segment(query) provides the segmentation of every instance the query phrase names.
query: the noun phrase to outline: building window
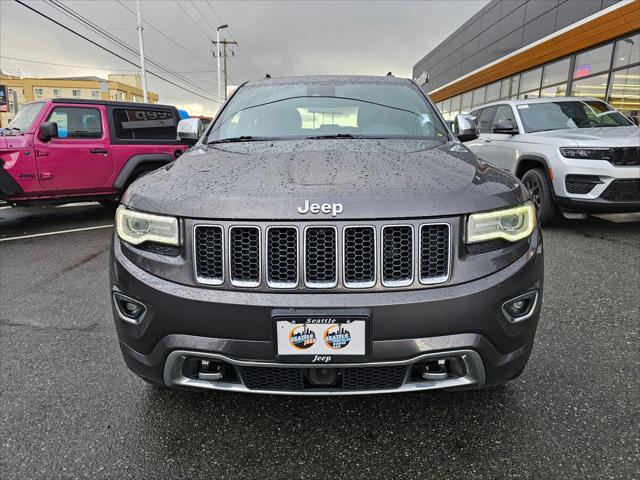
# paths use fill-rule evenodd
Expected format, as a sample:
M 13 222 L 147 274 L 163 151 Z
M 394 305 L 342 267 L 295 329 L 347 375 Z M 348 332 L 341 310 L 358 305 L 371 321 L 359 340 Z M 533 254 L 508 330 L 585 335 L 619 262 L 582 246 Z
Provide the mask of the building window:
M 457 97 L 453 97 L 451 101 L 451 111 L 455 111 L 458 112 L 460 111 L 461 101 L 461 96 L 455 96 Z
M 467 92 L 462 95 L 460 111 L 462 113 L 467 113 L 469 112 L 471 108 L 472 98 L 472 92 L 470 91 L 471 92 Z
M 609 44 L 576 55 L 575 64 L 573 74 L 573 79 L 578 79 L 610 69 L 612 51 L 613 45 Z
M 544 66 L 542 81 L 542 87 L 544 87 L 558 83 L 565 82 L 568 80 L 570 65 L 570 58 L 567 58 Z
M 519 93 L 528 92 L 532 90 L 538 90 L 540 87 L 542 72 L 542 68 L 538 68 L 521 74 L 519 89 Z M 512 89 L 512 95 L 515 93 Z
M 472 106 L 472 107 L 479 106 L 485 103 L 485 99 L 486 87 L 479 87 L 473 91 Z
M 501 90 L 501 83 L 499 82 L 495 82 L 495 83 L 488 85 L 486 89 L 486 102 L 489 102 L 497 100 L 500 96 Z
M 91 97 L 94 98 L 99 98 L 100 96 L 100 91 L 96 90 L 92 90 L 91 93 Z
M 41 88 L 34 88 L 34 95 L 39 96 L 43 96 L 43 89 Z
M 559 85 L 547 87 L 541 90 L 540 97 L 557 97 L 566 96 L 567 92 L 567 85 L 568 84 L 564 83 Z
M 573 82 L 571 92 L 571 96 L 583 96 L 594 97 L 604 101 L 606 97 L 606 91 L 608 76 L 608 74 L 603 74 L 579 80 Z
M 633 120 L 635 124 L 640 124 L 640 66 L 636 66 L 630 68 L 616 71 L 611 74 L 609 97 L 609 102 L 611 106 Z
M 54 89 L 53 92 L 54 97 L 58 97 L 62 96 L 62 90 L 60 89 Z
M 539 98 L 540 94 L 539 95 L 540 90 L 534 90 L 536 91 L 532 91 L 520 94 L 517 97 L 517 99 L 530 99 Z
M 616 41 L 613 65 L 614 68 L 622 67 L 631 64 L 640 63 L 640 34 L 636 34 L 636 35 Z
M 81 91 L 79 90 L 72 90 L 72 96 L 75 97 L 80 97 L 81 95 Z
M 520 80 L 520 75 L 516 75 L 511 78 L 510 93 L 510 98 L 515 98 L 518 92 Z

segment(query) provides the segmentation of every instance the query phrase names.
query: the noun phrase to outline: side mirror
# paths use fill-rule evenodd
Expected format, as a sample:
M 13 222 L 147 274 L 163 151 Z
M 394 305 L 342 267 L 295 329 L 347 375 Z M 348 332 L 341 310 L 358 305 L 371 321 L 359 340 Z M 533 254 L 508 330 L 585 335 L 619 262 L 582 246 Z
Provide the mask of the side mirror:
M 190 146 L 195 145 L 204 132 L 204 126 L 200 118 L 188 118 L 182 120 L 179 122 L 177 131 L 179 140 Z
M 492 128 L 493 133 L 504 134 L 514 135 L 519 133 L 518 128 L 510 122 L 500 122 Z
M 459 114 L 461 115 L 456 115 L 453 127 L 454 132 L 461 142 L 465 142 L 477 139 L 479 136 L 479 128 L 476 117 L 469 115 Z
M 40 125 L 38 137 L 41 141 L 46 142 L 50 141 L 51 139 L 59 136 L 57 123 L 49 121 L 43 123 Z

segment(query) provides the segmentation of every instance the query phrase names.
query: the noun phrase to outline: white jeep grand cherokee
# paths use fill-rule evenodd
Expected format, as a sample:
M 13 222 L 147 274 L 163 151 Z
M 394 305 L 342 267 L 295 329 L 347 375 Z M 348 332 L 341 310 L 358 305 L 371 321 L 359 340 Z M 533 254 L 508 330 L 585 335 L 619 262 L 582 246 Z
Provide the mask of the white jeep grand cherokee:
M 538 209 L 541 224 L 548 223 L 559 211 L 567 218 L 584 218 L 590 212 L 606 213 L 640 211 L 640 129 L 626 117 L 603 102 L 594 98 L 561 97 L 537 99 L 498 101 L 478 108 L 470 114 L 478 119 L 480 137 L 465 144 L 482 159 L 514 174 L 524 183 Z

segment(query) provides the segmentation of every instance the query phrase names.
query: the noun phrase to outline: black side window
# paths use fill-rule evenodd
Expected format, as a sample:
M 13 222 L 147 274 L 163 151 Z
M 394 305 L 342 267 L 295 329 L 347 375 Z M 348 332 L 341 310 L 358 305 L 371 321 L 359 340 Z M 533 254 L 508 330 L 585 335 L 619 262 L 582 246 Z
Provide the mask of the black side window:
M 143 140 L 176 140 L 177 136 L 177 125 L 172 111 L 168 110 L 134 109 L 114 109 L 113 113 L 116 137 L 120 139 Z
M 493 106 L 482 109 L 478 118 L 478 121 L 480 129 L 480 133 L 492 133 L 492 123 L 497 107 Z
M 102 137 L 102 124 L 100 111 L 98 109 L 77 107 L 55 107 L 49 116 L 48 121 L 56 122 L 58 127 L 58 138 L 65 139 L 65 138 L 76 139 L 94 139 Z
M 510 106 L 504 105 L 500 105 L 497 110 L 493 123 L 492 128 L 496 127 L 499 124 L 511 124 L 514 128 L 518 126 L 517 125 L 513 112 Z

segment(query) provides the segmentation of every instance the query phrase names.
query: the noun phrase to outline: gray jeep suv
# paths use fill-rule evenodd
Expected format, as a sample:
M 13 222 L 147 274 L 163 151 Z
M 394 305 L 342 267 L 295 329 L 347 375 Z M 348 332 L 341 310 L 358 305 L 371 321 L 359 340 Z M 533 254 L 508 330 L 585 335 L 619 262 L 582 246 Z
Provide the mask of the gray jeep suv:
M 532 350 L 541 304 L 543 281 L 542 240 L 534 208 L 522 184 L 511 175 L 477 159 L 448 128 L 430 101 L 413 81 L 388 77 L 308 77 L 259 80 L 242 85 L 225 105 L 197 144 L 177 161 L 138 180 L 127 191 L 117 212 L 111 264 L 111 290 L 115 323 L 123 356 L 129 368 L 148 382 L 159 385 L 249 392 L 329 395 L 488 387 L 507 382 L 521 374 Z M 461 117 L 458 122 L 460 140 L 477 136 L 474 121 Z

